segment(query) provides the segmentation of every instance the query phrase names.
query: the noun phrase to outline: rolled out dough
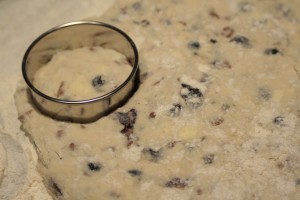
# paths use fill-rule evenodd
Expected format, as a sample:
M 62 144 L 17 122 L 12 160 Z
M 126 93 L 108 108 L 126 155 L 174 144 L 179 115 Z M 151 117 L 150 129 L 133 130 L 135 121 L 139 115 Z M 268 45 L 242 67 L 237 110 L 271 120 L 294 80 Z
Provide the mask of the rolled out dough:
M 111 199 L 159 199 L 163 200 L 220 199 L 300 199 L 300 156 L 299 152 L 300 134 L 300 113 L 299 38 L 300 28 L 299 19 L 294 15 L 295 11 L 282 0 L 267 1 L 211 0 L 192 0 L 144 1 L 128 0 L 119 2 L 102 17 L 96 20 L 108 22 L 124 30 L 137 44 L 140 55 L 140 73 L 141 83 L 139 89 L 129 101 L 115 112 L 91 124 L 78 124 L 55 121 L 41 114 L 35 109 L 24 83 L 20 83 L 15 96 L 16 103 L 23 129 L 28 133 L 39 155 L 39 170 L 44 179 L 45 184 L 54 199 L 74 200 Z

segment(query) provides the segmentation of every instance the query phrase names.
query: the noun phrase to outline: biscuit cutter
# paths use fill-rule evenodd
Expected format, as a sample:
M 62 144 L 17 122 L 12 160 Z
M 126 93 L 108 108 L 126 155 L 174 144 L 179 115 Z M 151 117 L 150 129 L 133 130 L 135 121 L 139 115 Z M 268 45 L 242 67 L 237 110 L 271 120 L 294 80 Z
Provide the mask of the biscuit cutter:
M 132 39 L 123 31 L 109 24 L 95 21 L 76 21 L 57 26 L 47 31 L 34 40 L 25 52 L 22 63 L 22 71 L 23 77 L 29 88 L 34 104 L 40 112 L 54 119 L 79 123 L 88 123 L 93 122 L 111 112 L 125 103 L 132 95 L 136 89 L 139 81 L 138 71 L 138 51 L 136 46 Z M 79 48 L 85 46 L 90 47 L 99 46 L 115 50 L 124 55 L 132 67 L 131 72 L 126 80 L 116 88 L 109 92 L 101 96 L 86 100 L 72 101 L 51 97 L 38 90 L 33 83 L 33 79 L 35 74 L 38 69 L 49 62 L 54 54 L 60 51 Z

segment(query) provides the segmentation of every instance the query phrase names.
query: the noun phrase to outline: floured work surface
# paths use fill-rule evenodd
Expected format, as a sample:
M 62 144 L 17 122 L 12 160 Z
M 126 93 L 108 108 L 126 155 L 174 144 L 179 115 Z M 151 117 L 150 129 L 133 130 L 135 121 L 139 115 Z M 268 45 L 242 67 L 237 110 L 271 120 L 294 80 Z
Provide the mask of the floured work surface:
M 249 2 L 231 1 L 168 0 L 170 1 L 120 1 L 99 20 L 107 22 L 119 27 L 129 34 L 137 44 L 140 53 L 141 85 L 136 93 L 124 107 L 92 124 L 75 124 L 55 121 L 37 112 L 32 103 L 24 82 L 17 88 L 16 102 L 23 128 L 31 138 L 39 155 L 39 170 L 45 180 L 45 184 L 55 199 L 230 199 L 300 199 L 300 158 L 299 151 L 300 135 L 299 128 L 300 108 L 299 101 L 300 87 L 299 66 L 300 22 L 283 1 L 253 1 Z

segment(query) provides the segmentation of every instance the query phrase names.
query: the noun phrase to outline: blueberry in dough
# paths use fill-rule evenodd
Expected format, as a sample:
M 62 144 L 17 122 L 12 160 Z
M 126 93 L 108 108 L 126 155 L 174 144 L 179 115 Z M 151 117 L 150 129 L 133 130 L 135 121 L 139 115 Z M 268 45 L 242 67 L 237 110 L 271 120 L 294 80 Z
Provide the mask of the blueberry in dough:
M 104 85 L 106 81 L 105 81 L 101 75 L 100 76 L 96 76 L 92 81 L 92 86 L 96 88 L 98 88 Z

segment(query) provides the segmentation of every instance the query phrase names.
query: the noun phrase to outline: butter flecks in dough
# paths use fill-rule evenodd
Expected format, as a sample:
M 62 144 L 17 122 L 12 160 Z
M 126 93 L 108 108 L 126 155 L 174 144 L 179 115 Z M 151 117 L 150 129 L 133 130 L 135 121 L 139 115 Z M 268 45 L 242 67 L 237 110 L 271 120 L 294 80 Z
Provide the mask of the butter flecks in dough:
M 34 77 L 34 84 L 37 89 L 51 97 L 69 100 L 84 100 L 94 98 L 105 94 L 114 90 L 127 79 L 132 69 L 125 56 L 111 49 L 105 49 L 101 47 L 82 47 L 82 48 L 71 50 L 67 50 L 56 53 L 50 61 L 46 65 L 41 67 L 36 73 Z M 51 84 L 49 84 L 49 77 L 51 77 Z
M 19 89 L 16 95 L 17 106 L 23 122 L 23 128 L 27 131 L 34 142 L 40 157 L 39 170 L 45 179 L 45 183 L 55 199 L 197 199 L 201 198 L 206 199 L 299 199 L 299 136 L 299 95 L 300 87 L 299 76 L 296 72 L 298 54 L 290 49 L 297 48 L 300 26 L 292 11 L 286 13 L 283 8 L 284 1 L 253 1 L 249 3 L 237 1 L 218 1 L 180 0 L 178 1 L 121 1 L 102 18 L 126 31 L 136 41 L 140 54 L 141 84 L 138 90 L 126 105 L 110 115 L 101 119 L 94 123 L 82 125 L 55 121 L 37 112 L 26 94 L 26 90 Z M 271 54 L 265 51 L 270 48 L 275 49 Z M 18 88 L 26 88 L 22 82 Z M 288 42 L 292 38 L 296 42 Z

